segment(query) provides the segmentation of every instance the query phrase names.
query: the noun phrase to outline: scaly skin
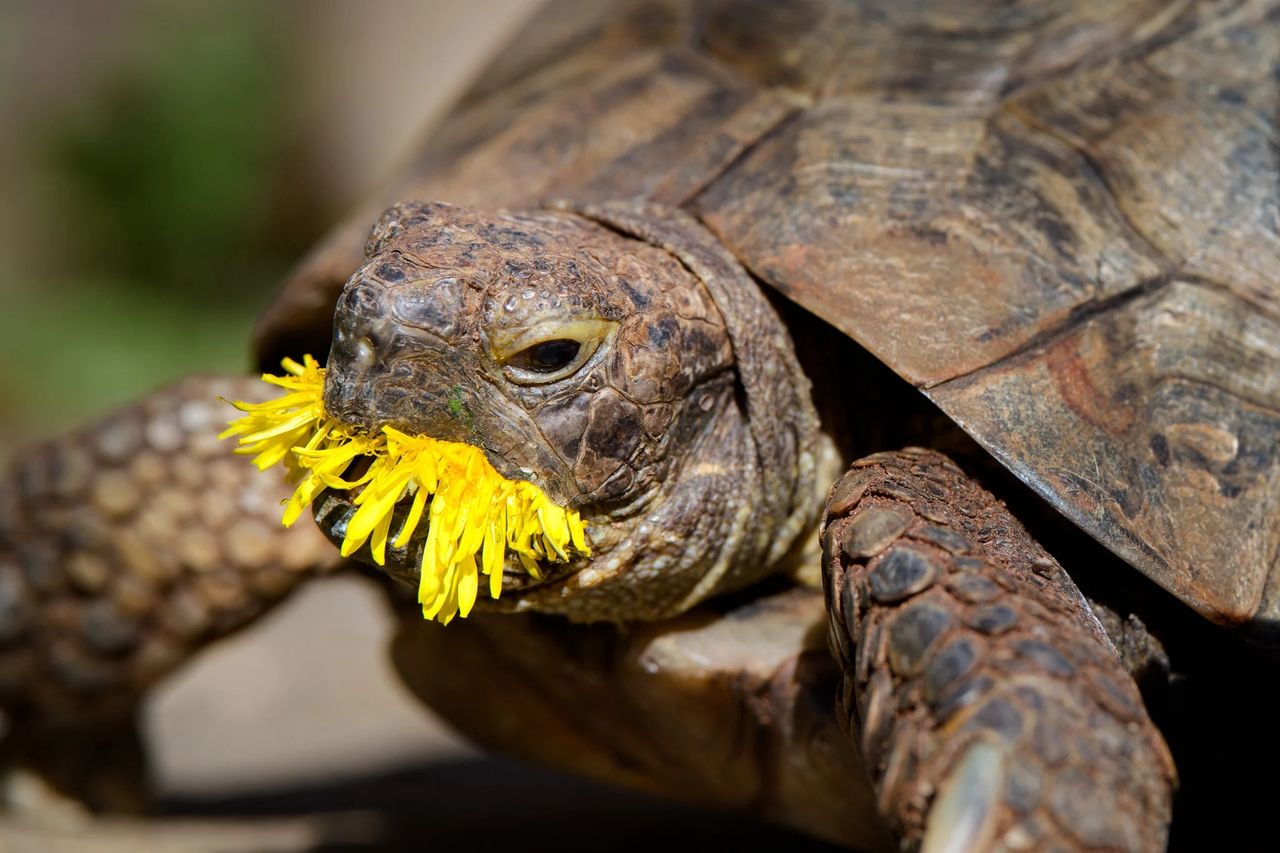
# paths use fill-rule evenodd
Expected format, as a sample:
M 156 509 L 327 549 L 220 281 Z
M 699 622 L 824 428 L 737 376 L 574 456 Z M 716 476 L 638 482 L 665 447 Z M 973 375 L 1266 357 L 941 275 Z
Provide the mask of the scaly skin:
M 907 449 L 861 459 L 831 490 L 822 539 L 831 643 L 843 665 L 842 707 L 876 784 L 880 811 L 907 843 L 927 849 L 1038 849 L 1050 839 L 1058 849 L 1164 850 L 1175 774 L 1170 756 L 1120 658 L 1070 578 L 1005 509 L 940 453 Z
M 15 729 L 5 741 L 9 766 L 30 767 L 56 786 L 91 805 L 130 809 L 140 804 L 136 782 L 142 768 L 130 729 L 141 692 L 206 644 L 230 633 L 265 611 L 303 579 L 338 566 L 337 554 L 311 525 L 279 526 L 280 502 L 290 491 L 276 472 L 260 473 L 217 438 L 227 407 L 216 398 L 263 399 L 273 394 L 256 379 L 187 378 L 72 434 L 24 451 L 13 463 L 0 494 L 0 703 Z

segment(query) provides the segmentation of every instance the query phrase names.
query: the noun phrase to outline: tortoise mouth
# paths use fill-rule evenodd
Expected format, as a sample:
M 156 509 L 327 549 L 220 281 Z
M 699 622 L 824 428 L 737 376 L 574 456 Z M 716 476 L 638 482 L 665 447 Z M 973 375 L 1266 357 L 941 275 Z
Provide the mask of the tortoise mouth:
M 416 588 L 420 580 L 423 555 L 430 532 L 429 511 L 425 512 L 406 543 L 400 546 L 395 545 L 395 538 L 410 514 L 413 497 L 406 495 L 395 503 L 390 526 L 391 535 L 385 545 L 385 560 L 380 566 L 374 558 L 371 542 L 366 542 L 350 554 L 351 558 L 376 569 L 405 584 Z M 324 489 L 312 504 L 313 518 L 324 535 L 340 549 L 347 534 L 348 526 L 357 509 L 356 500 L 368 485 L 363 485 L 350 489 Z M 502 591 L 504 595 L 514 595 L 560 581 L 577 572 L 582 566 L 573 563 L 537 561 L 542 576 L 537 578 L 529 574 L 513 554 L 507 553 L 503 562 Z M 353 481 L 363 476 L 374 462 L 371 456 L 356 457 L 343 473 L 343 479 Z M 480 601 L 490 604 L 496 603 L 483 596 Z

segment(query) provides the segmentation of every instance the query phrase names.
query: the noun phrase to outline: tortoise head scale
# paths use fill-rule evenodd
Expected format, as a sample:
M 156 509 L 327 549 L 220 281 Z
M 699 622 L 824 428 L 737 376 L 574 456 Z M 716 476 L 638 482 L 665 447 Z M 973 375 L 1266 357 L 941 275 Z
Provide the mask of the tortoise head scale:
M 781 558 L 811 540 L 826 484 L 817 470 L 834 461 L 834 450 L 819 430 L 805 380 L 782 323 L 758 290 L 687 217 L 655 209 L 605 207 L 582 213 L 560 210 L 493 215 L 440 204 L 406 203 L 390 209 L 372 230 L 363 266 L 349 280 L 338 302 L 325 386 L 325 409 L 353 429 L 372 433 L 383 427 L 479 446 L 502 476 L 530 481 L 585 519 L 592 556 L 548 567 L 541 578 L 505 571 L 499 608 L 562 613 L 583 621 L 655 619 L 679 613 L 712 594 L 745 586 L 778 568 Z M 349 493 L 328 492 L 315 505 L 316 520 L 335 541 L 354 510 Z M 388 553 L 388 572 L 414 583 L 424 532 Z M 681 246 L 662 238 L 666 233 L 686 235 Z

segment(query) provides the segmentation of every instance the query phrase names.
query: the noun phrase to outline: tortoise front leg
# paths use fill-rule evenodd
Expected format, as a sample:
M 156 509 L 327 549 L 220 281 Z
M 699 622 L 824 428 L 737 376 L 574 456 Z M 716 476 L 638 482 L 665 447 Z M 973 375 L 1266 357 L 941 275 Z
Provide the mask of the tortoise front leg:
M 16 781 L 36 777 L 93 807 L 136 808 L 142 761 L 133 728 L 134 712 L 142 691 L 206 644 L 247 624 L 308 575 L 337 566 L 337 553 L 312 524 L 283 529 L 278 520 L 289 487 L 273 472 L 261 473 L 216 437 L 232 410 L 216 398 L 260 400 L 271 390 L 251 378 L 193 378 L 173 385 L 86 428 L 21 453 L 0 485 L 0 700 L 10 729 L 4 744 L 8 801 L 24 797 Z
M 841 701 L 851 730 L 858 732 L 881 812 L 907 843 L 929 850 L 1038 849 L 1049 840 L 1056 849 L 1164 850 L 1176 775 L 1167 748 L 1146 712 L 1137 689 L 1086 602 L 1068 576 L 999 502 L 939 453 L 913 449 L 860 459 L 832 490 L 823 527 L 824 574 L 832 641 L 845 669 Z

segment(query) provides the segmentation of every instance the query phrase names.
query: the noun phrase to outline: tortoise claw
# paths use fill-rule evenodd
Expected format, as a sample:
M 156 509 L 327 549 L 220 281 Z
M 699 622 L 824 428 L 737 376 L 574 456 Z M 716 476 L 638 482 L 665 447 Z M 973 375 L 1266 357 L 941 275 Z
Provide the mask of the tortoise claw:
M 985 849 L 994 834 L 1003 779 L 1004 750 L 986 741 L 977 741 L 967 749 L 956 766 L 945 779 L 930 809 L 921 846 L 921 853 L 962 853 L 966 851 Z

